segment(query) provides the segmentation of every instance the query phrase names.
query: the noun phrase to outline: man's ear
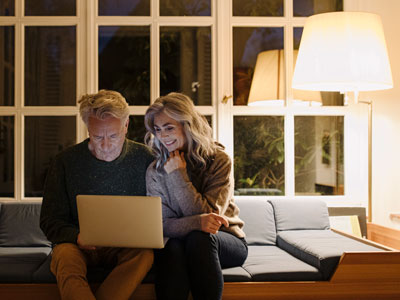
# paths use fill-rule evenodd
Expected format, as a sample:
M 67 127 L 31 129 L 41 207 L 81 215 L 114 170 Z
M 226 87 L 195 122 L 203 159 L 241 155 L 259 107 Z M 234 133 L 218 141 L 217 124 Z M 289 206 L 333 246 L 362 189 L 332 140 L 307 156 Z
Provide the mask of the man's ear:
M 124 125 L 124 129 L 125 133 L 126 134 L 128 130 L 129 122 L 130 118 L 128 117 Z

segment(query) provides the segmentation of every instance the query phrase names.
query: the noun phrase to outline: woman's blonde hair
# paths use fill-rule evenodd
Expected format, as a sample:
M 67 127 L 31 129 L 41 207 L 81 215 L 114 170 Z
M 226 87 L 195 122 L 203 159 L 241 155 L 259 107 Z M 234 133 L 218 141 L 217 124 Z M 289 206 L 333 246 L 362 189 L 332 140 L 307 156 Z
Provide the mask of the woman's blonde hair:
M 147 110 L 145 116 L 145 124 L 147 131 L 145 138 L 145 143 L 154 150 L 156 161 L 156 168 L 159 172 L 169 157 L 169 153 L 167 149 L 156 137 L 154 125 L 154 119 L 156 115 L 163 112 L 169 117 L 179 122 L 183 127 L 183 131 L 185 135 L 187 143 L 187 147 L 186 158 L 192 165 L 202 169 L 206 168 L 207 159 L 214 155 L 218 149 L 223 148 L 212 139 L 212 130 L 207 121 L 201 114 L 197 112 L 191 99 L 187 96 L 181 93 L 172 92 L 165 96 L 159 97 Z
M 112 116 L 121 120 L 125 122 L 129 116 L 129 108 L 128 104 L 125 98 L 118 92 L 104 89 L 95 94 L 88 94 L 84 95 L 80 98 L 78 102 L 80 105 L 80 114 L 82 119 L 87 126 L 88 124 L 88 120 L 90 116 L 94 116 L 99 119 L 103 120 L 108 116 Z

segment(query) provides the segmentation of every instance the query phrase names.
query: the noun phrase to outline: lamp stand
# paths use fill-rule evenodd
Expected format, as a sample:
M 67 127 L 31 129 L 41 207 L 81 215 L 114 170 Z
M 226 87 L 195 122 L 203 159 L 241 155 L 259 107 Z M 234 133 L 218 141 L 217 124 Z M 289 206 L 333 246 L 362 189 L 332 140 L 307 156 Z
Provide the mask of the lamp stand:
M 372 101 L 358 101 L 358 103 L 368 104 L 368 222 L 372 222 Z

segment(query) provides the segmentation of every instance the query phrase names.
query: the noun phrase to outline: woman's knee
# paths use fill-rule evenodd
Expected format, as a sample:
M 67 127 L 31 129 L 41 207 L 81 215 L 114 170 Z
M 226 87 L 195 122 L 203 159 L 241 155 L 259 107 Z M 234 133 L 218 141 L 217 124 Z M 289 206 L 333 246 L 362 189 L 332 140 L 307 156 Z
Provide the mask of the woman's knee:
M 205 232 L 199 231 L 192 231 L 187 235 L 186 240 L 186 250 L 190 252 L 196 251 L 198 252 L 211 251 L 216 248 L 217 244 L 217 241 L 214 235 Z
M 182 241 L 183 240 L 175 239 L 169 239 L 167 243 L 164 248 L 159 250 L 155 250 L 155 260 L 156 264 L 163 265 L 172 265 L 179 266 L 185 263 L 185 252 L 184 245 Z

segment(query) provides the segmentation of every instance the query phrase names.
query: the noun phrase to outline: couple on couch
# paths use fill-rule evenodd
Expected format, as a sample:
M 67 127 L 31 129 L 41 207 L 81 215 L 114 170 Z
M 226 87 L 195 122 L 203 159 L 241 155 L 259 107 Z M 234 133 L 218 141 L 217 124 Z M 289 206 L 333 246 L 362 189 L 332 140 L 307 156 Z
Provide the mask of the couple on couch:
M 56 277 L 62 299 L 128 299 L 153 265 L 154 256 L 156 275 L 156 294 L 158 299 L 187 299 L 190 290 L 194 299 L 221 299 L 224 283 L 221 268 L 241 266 L 247 257 L 247 246 L 238 209 L 233 200 L 233 180 L 231 172 L 231 161 L 221 145 L 212 140 L 212 131 L 205 118 L 196 111 L 191 98 L 179 93 L 171 93 L 158 99 L 148 109 L 145 116 L 146 135 L 145 140 L 147 146 L 132 141 L 126 138 L 129 120 L 129 107 L 124 97 L 116 91 L 102 90 L 95 94 L 84 95 L 79 101 L 81 116 L 89 131 L 89 138 L 57 155 L 53 162 L 46 179 L 40 222 L 40 226 L 47 237 L 53 244 L 51 270 Z M 81 244 L 76 203 L 76 196 L 80 194 L 119 195 L 142 195 L 161 196 L 162 203 L 164 235 L 170 238 L 164 248 L 160 250 L 140 249 L 97 247 Z M 87 266 L 100 264 L 113 267 L 111 272 L 93 295 L 86 278 Z

